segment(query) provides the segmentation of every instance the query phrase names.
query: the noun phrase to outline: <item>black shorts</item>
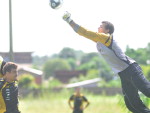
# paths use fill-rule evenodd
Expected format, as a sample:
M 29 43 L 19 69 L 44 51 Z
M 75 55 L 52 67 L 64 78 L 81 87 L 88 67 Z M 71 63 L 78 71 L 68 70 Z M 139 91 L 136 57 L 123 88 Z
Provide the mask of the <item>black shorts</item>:
M 83 113 L 83 110 L 74 110 L 73 113 Z

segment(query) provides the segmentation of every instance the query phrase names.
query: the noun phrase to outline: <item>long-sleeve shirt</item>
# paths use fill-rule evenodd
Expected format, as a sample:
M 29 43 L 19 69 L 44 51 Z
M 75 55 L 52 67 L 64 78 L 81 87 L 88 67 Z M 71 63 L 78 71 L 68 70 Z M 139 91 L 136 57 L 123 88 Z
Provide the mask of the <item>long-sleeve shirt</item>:
M 9 113 L 20 113 L 18 109 L 18 103 L 19 105 L 18 96 L 18 87 L 15 81 L 11 83 L 6 82 L 4 79 L 0 79 L 0 113 L 6 113 L 4 112 Z
M 113 39 L 113 35 L 103 33 L 99 33 L 88 30 L 83 27 L 80 26 L 73 21 L 72 21 L 69 23 L 72 28 L 74 29 L 74 31 L 80 35 L 93 41 L 96 42 L 97 49 L 99 53 L 103 56 L 107 63 L 111 66 L 112 70 L 116 73 L 118 73 L 124 70 L 131 64 L 135 62 L 135 61 L 126 55 L 124 53 L 118 45 L 116 41 Z

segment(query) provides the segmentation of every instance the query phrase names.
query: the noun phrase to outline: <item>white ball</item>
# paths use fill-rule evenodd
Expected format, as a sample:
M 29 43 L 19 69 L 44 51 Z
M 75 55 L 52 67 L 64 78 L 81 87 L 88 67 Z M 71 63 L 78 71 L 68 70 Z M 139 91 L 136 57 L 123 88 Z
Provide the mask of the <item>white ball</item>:
M 63 0 L 50 0 L 50 4 L 51 8 L 56 9 L 58 9 L 62 6 Z

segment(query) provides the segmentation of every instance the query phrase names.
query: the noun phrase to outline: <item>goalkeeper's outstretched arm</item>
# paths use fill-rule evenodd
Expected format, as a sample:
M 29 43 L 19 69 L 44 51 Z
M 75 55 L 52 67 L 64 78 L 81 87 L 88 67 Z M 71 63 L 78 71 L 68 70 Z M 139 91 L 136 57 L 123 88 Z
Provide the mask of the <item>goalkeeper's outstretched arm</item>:
M 104 44 L 105 44 L 106 40 L 107 41 L 110 36 L 109 34 L 99 33 L 88 30 L 83 27 L 82 27 L 76 23 L 71 19 L 71 14 L 69 12 L 65 12 L 65 14 L 63 16 L 63 20 L 64 20 L 72 27 L 74 31 L 80 35 L 89 39 L 95 42 L 100 42 Z M 106 45 L 107 46 L 110 44 Z

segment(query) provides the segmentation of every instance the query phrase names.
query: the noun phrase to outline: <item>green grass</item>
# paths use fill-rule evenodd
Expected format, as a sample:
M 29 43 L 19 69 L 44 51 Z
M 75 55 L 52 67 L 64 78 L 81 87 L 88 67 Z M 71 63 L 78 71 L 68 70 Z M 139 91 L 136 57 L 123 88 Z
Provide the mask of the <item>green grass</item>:
M 48 93 L 39 97 L 32 97 L 24 98 L 20 99 L 20 109 L 22 113 L 72 113 L 72 110 L 69 108 L 68 103 L 68 98 L 70 97 L 70 93 L 66 92 L 54 93 Z M 110 96 L 94 95 L 86 93 L 86 96 L 90 102 L 89 108 L 85 109 L 84 113 L 119 113 L 126 113 L 122 107 L 118 104 L 120 97 L 121 96 Z

